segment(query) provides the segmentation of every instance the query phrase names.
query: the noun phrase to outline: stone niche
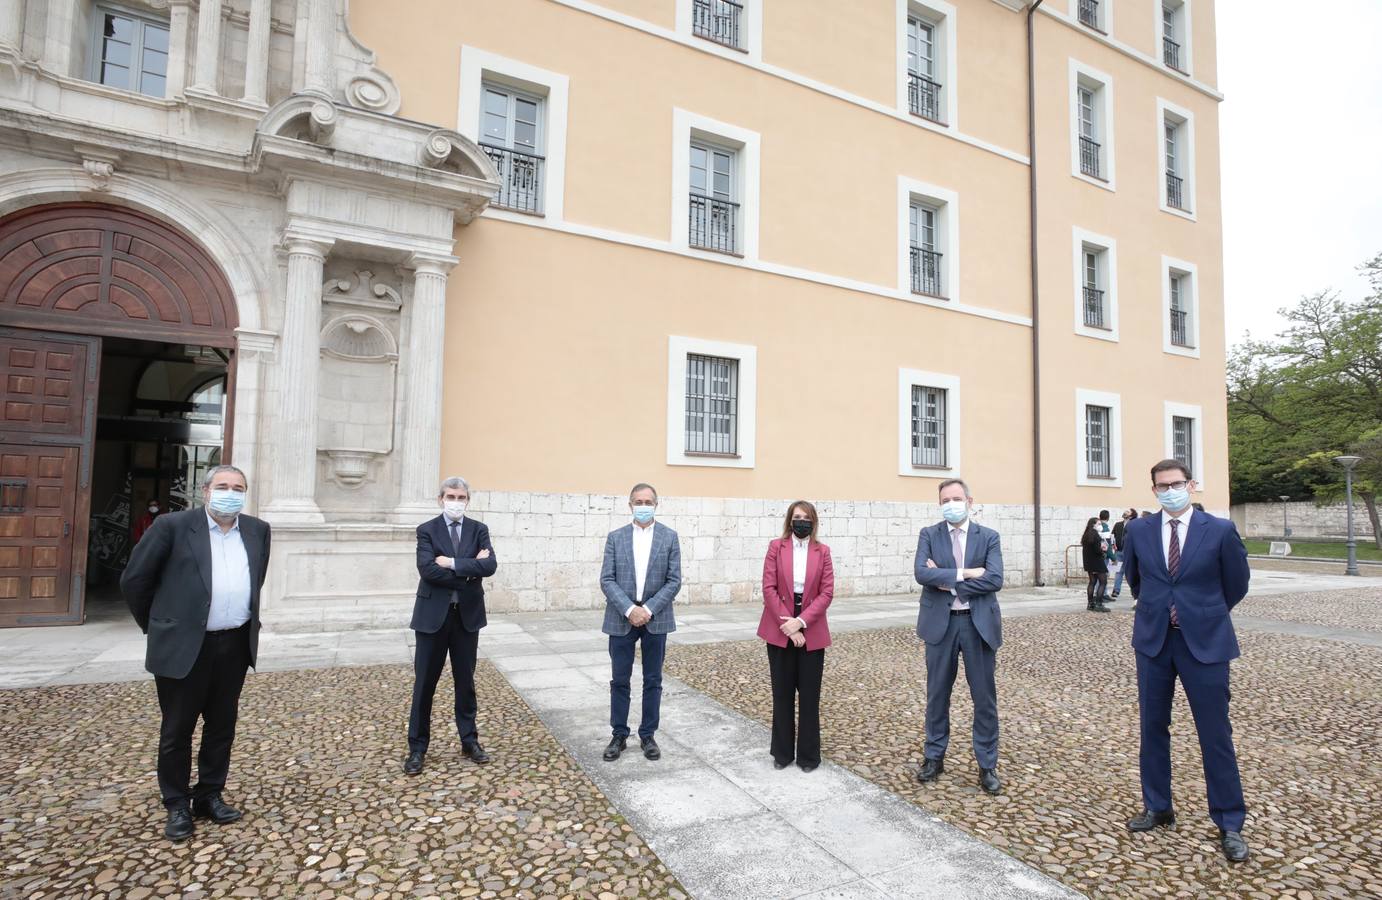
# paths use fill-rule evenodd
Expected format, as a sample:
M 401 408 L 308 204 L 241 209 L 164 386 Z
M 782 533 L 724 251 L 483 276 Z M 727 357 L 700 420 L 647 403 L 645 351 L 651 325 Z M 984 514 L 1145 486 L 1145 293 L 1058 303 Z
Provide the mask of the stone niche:
M 374 274 L 362 269 L 351 277 L 328 279 L 323 290 L 323 325 L 321 329 L 318 418 L 318 449 L 324 480 L 352 497 L 346 503 L 357 508 L 387 506 L 393 495 L 392 479 L 383 471 L 394 448 L 399 348 L 397 333 L 401 297 L 396 289 L 374 282 Z

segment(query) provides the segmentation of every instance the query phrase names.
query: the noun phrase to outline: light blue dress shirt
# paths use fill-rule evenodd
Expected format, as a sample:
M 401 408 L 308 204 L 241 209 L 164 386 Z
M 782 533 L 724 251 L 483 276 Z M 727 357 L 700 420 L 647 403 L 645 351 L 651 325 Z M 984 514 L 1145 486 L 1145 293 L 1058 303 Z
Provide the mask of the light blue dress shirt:
M 207 631 L 217 631 L 236 628 L 248 622 L 251 616 L 251 579 L 247 554 L 241 534 L 238 515 L 229 532 L 223 533 L 219 524 L 207 513 L 212 566 L 212 584 L 211 605 L 206 627 Z

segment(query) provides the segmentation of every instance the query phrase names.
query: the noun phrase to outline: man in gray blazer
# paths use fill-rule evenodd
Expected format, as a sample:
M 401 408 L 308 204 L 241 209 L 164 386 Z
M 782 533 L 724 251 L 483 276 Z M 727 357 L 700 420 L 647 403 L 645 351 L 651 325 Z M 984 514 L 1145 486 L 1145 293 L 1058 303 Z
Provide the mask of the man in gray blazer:
M 146 669 L 154 675 L 162 717 L 157 758 L 157 776 L 167 816 L 164 835 L 174 841 L 186 840 L 194 834 L 194 816 L 224 825 L 239 820 L 243 814 L 222 801 L 238 717 L 238 704 L 248 668 L 255 665 L 260 625 L 260 595 L 270 556 L 270 525 L 241 511 L 248 486 L 242 470 L 224 464 L 208 470 L 202 485 L 204 506 L 157 517 L 134 549 L 121 578 L 121 588 L 135 621 L 147 636 Z M 193 733 L 199 718 L 203 724 L 196 785 L 189 787 Z
M 925 760 L 916 778 L 923 783 L 936 779 L 943 771 L 943 759 L 949 742 L 949 706 L 961 655 L 964 659 L 966 677 L 974 707 L 973 745 L 980 772 L 979 785 L 989 794 L 997 794 L 1002 786 L 996 773 L 999 728 L 995 676 L 996 654 L 1002 640 L 998 592 L 1003 586 L 1003 566 L 999 534 L 971 520 L 972 500 L 967 484 L 958 478 L 942 481 L 938 492 L 944 521 L 920 530 L 914 575 L 923 588 L 916 632 L 925 644 L 927 686 Z
M 651 761 L 661 758 L 654 736 L 658 725 L 667 634 L 676 630 L 673 603 L 681 585 L 679 538 L 674 530 L 654 521 L 658 494 L 651 485 L 640 483 L 632 489 L 629 501 L 633 522 L 608 534 L 601 572 L 601 585 L 607 604 L 602 630 L 608 636 L 613 675 L 610 684 L 612 738 L 602 757 L 608 761 L 617 760 L 627 745 L 632 671 L 636 644 L 642 644 L 642 713 L 638 732 L 644 756 Z

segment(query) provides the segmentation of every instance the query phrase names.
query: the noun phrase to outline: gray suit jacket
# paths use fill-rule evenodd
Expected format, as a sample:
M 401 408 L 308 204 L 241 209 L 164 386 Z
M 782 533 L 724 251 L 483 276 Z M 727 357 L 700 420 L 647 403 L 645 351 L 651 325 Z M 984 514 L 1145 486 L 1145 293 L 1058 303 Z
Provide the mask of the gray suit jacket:
M 673 603 L 681 585 L 681 571 L 679 541 L 676 531 L 654 521 L 652 545 L 644 587 L 643 604 L 653 616 L 646 627 L 649 633 L 658 634 L 672 633 L 676 630 Z M 634 527 L 632 523 L 610 533 L 607 538 L 601 573 L 601 585 L 607 604 L 602 630 L 605 634 L 620 636 L 628 634 L 632 627 L 626 616 L 634 604 L 632 597 L 637 592 L 632 539 Z
M 949 609 L 953 596 L 945 589 L 953 586 L 959 597 L 970 604 L 972 621 L 981 638 L 995 651 L 1002 644 L 1001 617 L 997 594 L 1003 584 L 1003 563 L 999 534 L 970 520 L 966 534 L 965 559 L 962 565 L 956 563 L 948 533 L 949 525 L 943 522 L 921 529 L 915 561 L 915 578 L 923 587 L 916 633 L 924 642 L 934 644 L 944 639 L 949 623 Z M 985 576 L 956 583 L 957 568 L 985 568 Z M 927 559 L 934 561 L 938 568 L 927 568 Z

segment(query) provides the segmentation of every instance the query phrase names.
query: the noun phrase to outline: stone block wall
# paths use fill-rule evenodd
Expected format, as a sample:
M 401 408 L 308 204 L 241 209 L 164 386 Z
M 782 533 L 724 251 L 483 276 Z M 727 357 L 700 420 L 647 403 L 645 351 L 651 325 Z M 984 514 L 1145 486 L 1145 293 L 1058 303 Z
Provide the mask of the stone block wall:
M 1344 540 L 1347 533 L 1347 512 L 1345 503 L 1321 505 L 1308 501 L 1301 502 L 1275 503 L 1264 502 L 1237 504 L 1232 507 L 1232 517 L 1244 537 L 1264 539 L 1280 539 L 1283 532 L 1283 506 L 1286 522 L 1292 530 L 1292 539 L 1299 540 L 1319 539 L 1328 540 Z M 1372 528 L 1364 506 L 1355 496 L 1354 513 L 1354 529 L 1356 540 L 1372 539 Z

